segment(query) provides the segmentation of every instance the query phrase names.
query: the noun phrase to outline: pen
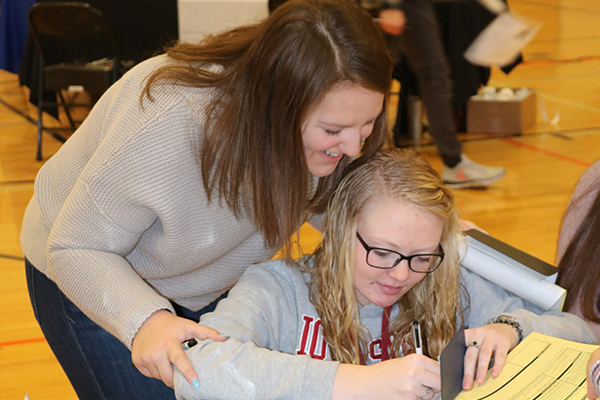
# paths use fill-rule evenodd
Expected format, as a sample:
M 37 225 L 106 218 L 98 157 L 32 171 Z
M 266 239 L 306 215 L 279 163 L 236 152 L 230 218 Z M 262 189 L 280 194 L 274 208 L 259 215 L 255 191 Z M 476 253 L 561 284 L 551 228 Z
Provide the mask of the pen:
M 198 340 L 194 338 L 190 339 L 189 339 L 183 342 L 182 345 L 183 350 L 188 350 L 198 344 Z M 230 336 L 225 334 L 221 334 L 221 336 L 225 337 L 228 339 L 232 338 Z
M 183 350 L 188 350 L 198 344 L 198 342 L 196 339 L 192 338 L 183 342 L 182 345 Z
M 418 322 L 416 318 L 413 322 L 413 330 L 415 346 L 416 354 L 423 354 L 422 345 L 422 340 L 419 323 Z

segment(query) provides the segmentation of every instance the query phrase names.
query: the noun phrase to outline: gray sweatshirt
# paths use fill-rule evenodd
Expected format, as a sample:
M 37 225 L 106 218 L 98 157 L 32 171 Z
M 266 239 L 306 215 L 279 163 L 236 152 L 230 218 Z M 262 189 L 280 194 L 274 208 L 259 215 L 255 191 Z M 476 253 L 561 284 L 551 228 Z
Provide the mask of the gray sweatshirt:
M 190 385 L 178 370 L 175 375 L 175 390 L 178 399 L 330 399 L 338 362 L 332 361 L 328 348 L 321 335 L 319 314 L 309 300 L 308 283 L 309 275 L 301 273 L 298 267 L 275 260 L 250 267 L 225 299 L 219 303 L 215 312 L 203 315 L 200 322 L 232 337 L 224 342 L 203 341 L 186 351 L 199 376 L 200 387 L 196 388 Z M 574 315 L 560 312 L 547 312 L 537 315 L 541 310 L 472 272 L 461 267 L 461 281 L 470 296 L 470 306 L 465 312 L 465 323 L 472 328 L 484 325 L 487 320 L 501 314 L 517 318 L 526 336 L 533 331 L 576 341 L 589 342 L 597 340 L 587 323 Z M 360 308 L 361 322 L 372 335 L 366 363 L 371 364 L 381 361 L 380 347 L 382 307 L 371 304 Z M 392 310 L 391 319 L 395 318 L 399 311 L 396 305 Z M 467 307 L 467 298 L 462 298 L 463 307 Z

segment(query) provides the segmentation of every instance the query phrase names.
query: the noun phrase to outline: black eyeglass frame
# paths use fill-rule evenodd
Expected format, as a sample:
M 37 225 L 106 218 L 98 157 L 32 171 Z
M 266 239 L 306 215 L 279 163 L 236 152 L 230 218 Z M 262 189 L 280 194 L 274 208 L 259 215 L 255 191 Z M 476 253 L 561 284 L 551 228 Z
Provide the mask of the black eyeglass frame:
M 372 247 L 367 244 L 357 231 L 356 235 L 358 239 L 366 251 L 366 261 L 368 265 L 374 268 L 381 269 L 391 269 L 397 266 L 403 260 L 407 260 L 408 264 L 410 270 L 417 273 L 429 273 L 433 272 L 439 268 L 442 263 L 445 256 L 445 253 L 440 243 L 438 246 L 438 252 L 440 253 L 417 254 L 409 256 L 405 256 L 402 254 L 396 251 L 384 248 L 376 247 Z M 381 250 L 392 253 L 397 254 L 399 257 L 394 264 L 390 267 L 384 267 L 373 265 L 368 262 L 369 254 L 373 250 Z M 440 261 L 436 267 L 427 271 L 422 271 L 414 270 L 411 265 L 411 260 L 416 257 L 422 257 L 424 256 L 436 256 L 440 257 Z

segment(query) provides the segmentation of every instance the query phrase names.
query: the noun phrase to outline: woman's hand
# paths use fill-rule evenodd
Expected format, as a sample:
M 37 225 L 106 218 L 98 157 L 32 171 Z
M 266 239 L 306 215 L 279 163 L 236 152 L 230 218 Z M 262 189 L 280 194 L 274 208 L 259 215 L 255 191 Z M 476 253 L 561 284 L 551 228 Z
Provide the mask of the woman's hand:
M 151 315 L 142 325 L 132 341 L 132 362 L 143 375 L 162 380 L 168 387 L 173 387 L 173 364 L 181 371 L 191 385 L 198 386 L 198 377 L 191 363 L 182 348 L 182 343 L 186 340 L 193 338 L 204 339 L 211 339 L 217 341 L 223 341 L 227 339 L 220 335 L 218 331 L 184 318 L 179 317 L 166 310 L 158 310 Z
M 587 397 L 592 400 L 598 398 L 599 393 L 595 391 L 593 382 L 591 380 L 590 373 L 591 369 L 596 362 L 600 359 L 600 348 L 591 354 L 591 356 L 588 362 L 587 369 L 586 379 L 587 385 Z
M 396 9 L 387 9 L 380 12 L 379 17 L 379 23 L 382 30 L 389 34 L 394 35 L 399 35 L 403 33 L 404 27 L 406 23 L 406 18 L 404 12 L 400 10 Z
M 492 356 L 494 357 L 494 362 L 491 371 L 491 375 L 494 379 L 500 374 L 505 363 L 507 354 L 511 350 L 518 344 L 519 338 L 518 334 L 514 328 L 508 324 L 496 323 L 477 328 L 465 330 L 465 339 L 468 347 L 464 359 L 464 369 L 463 390 L 470 390 L 473 386 L 474 379 L 480 385 L 485 379 Z
M 340 399 L 393 399 L 402 400 L 431 399 L 441 390 L 440 368 L 437 362 L 423 355 L 412 354 L 405 357 L 398 358 L 367 366 L 348 364 L 340 364 L 335 375 L 332 397 L 333 400 Z

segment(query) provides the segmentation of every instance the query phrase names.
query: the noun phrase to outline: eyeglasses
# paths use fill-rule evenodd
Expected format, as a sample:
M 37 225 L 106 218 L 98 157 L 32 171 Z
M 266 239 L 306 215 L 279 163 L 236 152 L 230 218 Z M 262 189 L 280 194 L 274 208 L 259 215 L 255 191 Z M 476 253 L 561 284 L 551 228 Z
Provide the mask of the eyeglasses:
M 409 269 L 418 273 L 429 273 L 435 271 L 441 264 L 444 258 L 445 254 L 440 243 L 437 254 L 417 254 L 409 256 L 405 256 L 397 252 L 392 250 L 374 247 L 369 246 L 357 232 L 357 237 L 360 242 L 367 252 L 366 259 L 367 264 L 374 268 L 385 269 L 392 269 L 403 260 L 407 260 Z

